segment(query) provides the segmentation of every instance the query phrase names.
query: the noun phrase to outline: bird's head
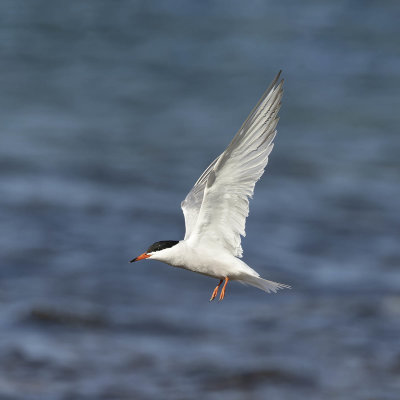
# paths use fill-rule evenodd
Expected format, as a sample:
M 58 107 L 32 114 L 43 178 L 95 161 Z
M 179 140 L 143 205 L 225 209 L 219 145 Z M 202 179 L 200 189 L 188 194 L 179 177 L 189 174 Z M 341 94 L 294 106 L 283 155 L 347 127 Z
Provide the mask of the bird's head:
M 135 258 L 130 261 L 131 263 L 137 261 L 148 258 L 150 258 L 158 252 L 172 247 L 176 245 L 180 241 L 160 241 L 152 244 L 147 250 L 147 251 Z

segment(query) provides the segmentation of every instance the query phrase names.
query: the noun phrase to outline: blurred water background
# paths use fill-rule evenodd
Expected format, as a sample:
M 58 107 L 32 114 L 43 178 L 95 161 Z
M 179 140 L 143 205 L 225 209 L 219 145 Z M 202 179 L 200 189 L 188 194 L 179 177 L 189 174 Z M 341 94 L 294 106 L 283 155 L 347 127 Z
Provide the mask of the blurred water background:
M 0 258 L 0 399 L 54 400 L 141 399 L 337 399 L 394 400 L 400 398 L 400 264 L 399 161 L 400 13 L 397 1 L 204 1 L 51 1 L 3 0 L 0 4 Z M 280 68 L 286 81 L 278 135 L 266 174 L 257 186 L 243 244 L 245 261 L 269 279 L 293 285 L 293 290 L 271 295 L 232 282 L 222 304 L 207 302 L 217 281 L 155 262 L 127 263 L 155 241 L 181 239 L 185 228 L 179 204 L 204 169 L 225 147 Z

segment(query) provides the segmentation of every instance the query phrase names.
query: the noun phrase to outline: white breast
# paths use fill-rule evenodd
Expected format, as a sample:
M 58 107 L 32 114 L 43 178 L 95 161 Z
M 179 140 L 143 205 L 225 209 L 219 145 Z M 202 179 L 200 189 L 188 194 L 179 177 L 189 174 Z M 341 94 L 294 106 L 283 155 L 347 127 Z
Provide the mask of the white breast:
M 165 249 L 152 254 L 150 258 L 156 260 L 161 261 L 175 267 L 185 269 L 205 275 L 219 279 L 223 279 L 226 277 L 233 279 L 239 279 L 246 275 L 259 276 L 256 272 L 240 260 L 219 247 L 215 248 L 209 246 L 205 247 L 193 247 L 186 241 L 182 241 L 171 248 Z

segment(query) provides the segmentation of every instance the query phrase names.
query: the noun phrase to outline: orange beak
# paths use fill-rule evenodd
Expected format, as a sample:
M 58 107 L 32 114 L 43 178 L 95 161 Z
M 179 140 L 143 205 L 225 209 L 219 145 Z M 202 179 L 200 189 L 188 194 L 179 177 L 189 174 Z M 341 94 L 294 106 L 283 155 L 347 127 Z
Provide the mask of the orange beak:
M 144 253 L 139 256 L 131 260 L 130 263 L 135 262 L 140 260 L 145 259 L 150 257 L 150 255 L 146 253 Z

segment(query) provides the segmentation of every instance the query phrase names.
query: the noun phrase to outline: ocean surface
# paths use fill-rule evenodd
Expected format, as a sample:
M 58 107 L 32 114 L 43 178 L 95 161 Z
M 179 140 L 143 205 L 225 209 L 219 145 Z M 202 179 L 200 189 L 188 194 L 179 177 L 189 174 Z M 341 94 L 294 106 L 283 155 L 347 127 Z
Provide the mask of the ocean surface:
M 0 400 L 98 400 L 103 399 L 248 400 L 400 400 L 400 30 L 398 1 L 203 1 L 51 1 L 3 0 L 0 5 Z M 273 296 L 234 282 L 228 285 L 224 302 L 208 302 L 217 281 L 152 261 L 128 264 L 155 241 L 183 239 L 185 225 L 179 204 L 208 164 L 224 149 L 280 68 L 286 83 L 277 139 L 265 174 L 257 185 L 243 242 L 244 260 L 266 278 L 293 286 Z

